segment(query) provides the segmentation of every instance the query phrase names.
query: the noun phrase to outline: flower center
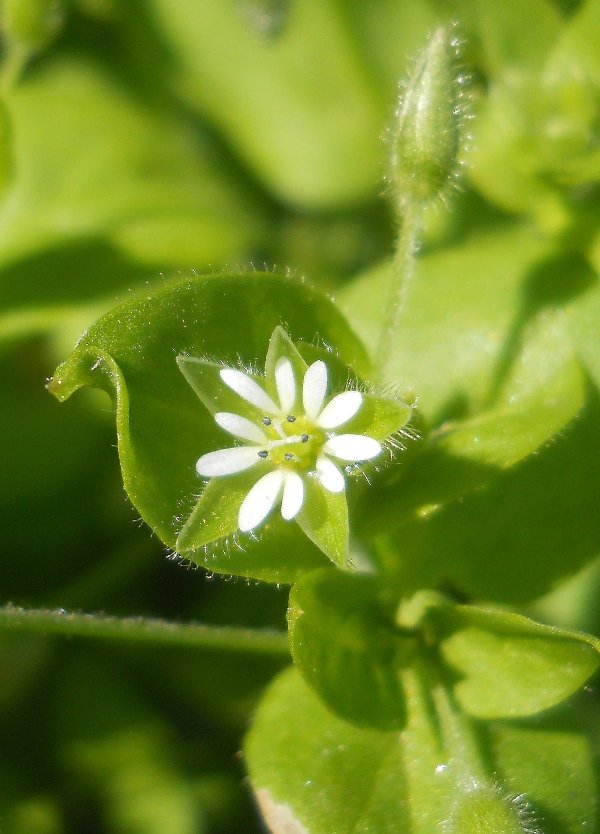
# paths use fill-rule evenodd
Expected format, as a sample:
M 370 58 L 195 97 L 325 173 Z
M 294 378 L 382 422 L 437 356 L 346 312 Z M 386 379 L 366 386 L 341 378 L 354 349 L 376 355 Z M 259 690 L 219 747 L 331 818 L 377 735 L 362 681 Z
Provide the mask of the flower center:
M 268 439 L 263 449 L 258 453 L 261 458 L 270 461 L 277 466 L 285 465 L 291 468 L 306 470 L 314 468 L 321 447 L 326 439 L 322 430 L 307 419 L 306 416 L 290 414 L 283 418 L 276 418 L 264 417 L 261 421 Z

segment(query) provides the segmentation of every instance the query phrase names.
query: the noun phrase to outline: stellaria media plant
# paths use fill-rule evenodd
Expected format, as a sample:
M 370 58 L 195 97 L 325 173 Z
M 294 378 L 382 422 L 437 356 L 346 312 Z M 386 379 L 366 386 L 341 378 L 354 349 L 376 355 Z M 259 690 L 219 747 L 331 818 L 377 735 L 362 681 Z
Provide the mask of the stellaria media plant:
M 429 367 L 436 365 L 445 328 L 422 327 L 417 251 L 426 212 L 451 199 L 464 151 L 470 92 L 455 26 L 435 29 L 402 89 L 391 138 L 390 194 L 399 214 L 396 263 L 341 292 L 337 302 L 304 280 L 266 272 L 200 276 L 175 282 L 113 309 L 89 329 L 48 386 L 61 401 L 84 385 L 105 389 L 113 398 L 124 485 L 133 506 L 170 551 L 213 572 L 291 585 L 288 619 L 292 666 L 276 678 L 261 701 L 244 745 L 251 787 L 272 832 L 414 834 L 573 834 L 596 829 L 593 762 L 587 738 L 560 705 L 575 694 L 598 668 L 600 644 L 593 636 L 539 623 L 512 609 L 570 570 L 557 564 L 488 562 L 475 533 L 470 551 L 453 551 L 453 520 L 470 499 L 484 503 L 513 476 L 516 491 L 527 461 L 570 424 L 582 407 L 586 390 L 581 367 L 570 350 L 556 349 L 557 328 L 544 322 L 503 350 L 494 348 L 489 321 L 473 328 L 471 351 L 489 351 L 489 373 L 469 375 L 461 364 L 460 403 L 443 402 L 453 359 L 420 378 L 410 351 Z M 438 548 L 429 532 L 448 521 L 446 545 Z M 451 328 L 466 327 L 457 306 Z M 405 374 L 398 374 L 400 357 L 408 357 Z

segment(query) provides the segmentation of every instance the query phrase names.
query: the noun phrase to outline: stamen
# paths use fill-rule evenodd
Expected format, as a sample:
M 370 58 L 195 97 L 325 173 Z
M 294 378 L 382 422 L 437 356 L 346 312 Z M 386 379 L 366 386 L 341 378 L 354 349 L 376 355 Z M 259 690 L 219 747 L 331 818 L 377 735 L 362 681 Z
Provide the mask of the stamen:
M 304 443 L 308 442 L 309 439 L 309 435 L 307 434 L 302 434 L 301 437 L 301 442 Z
M 296 417 L 295 416 L 290 414 L 286 417 L 287 422 L 292 423 L 296 421 Z
M 270 418 L 266 416 L 262 418 L 261 422 L 266 426 L 270 426 L 272 422 L 271 418 Z
M 268 456 L 268 451 L 266 450 L 262 450 L 258 452 L 258 456 L 263 459 L 266 459 Z

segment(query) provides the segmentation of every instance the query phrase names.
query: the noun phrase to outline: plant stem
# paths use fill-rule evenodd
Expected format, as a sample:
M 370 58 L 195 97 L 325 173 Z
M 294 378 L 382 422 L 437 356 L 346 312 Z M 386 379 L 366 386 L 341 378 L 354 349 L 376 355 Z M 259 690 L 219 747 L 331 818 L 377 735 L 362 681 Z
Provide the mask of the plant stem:
M 419 213 L 417 204 L 405 207 L 393 263 L 393 280 L 383 328 L 382 329 L 376 356 L 376 366 L 380 373 L 388 359 L 393 337 L 397 330 L 401 313 L 405 303 L 411 278 L 414 272 L 415 254 L 419 222 Z
M 187 624 L 174 623 L 158 619 L 139 617 L 121 618 L 99 614 L 68 613 L 62 609 L 25 609 L 8 604 L 0 609 L 0 630 L 13 631 L 135 641 L 160 645 L 171 645 L 238 652 L 285 656 L 289 654 L 287 634 L 273 630 L 257 630 L 237 627 L 217 626 L 193 623 Z

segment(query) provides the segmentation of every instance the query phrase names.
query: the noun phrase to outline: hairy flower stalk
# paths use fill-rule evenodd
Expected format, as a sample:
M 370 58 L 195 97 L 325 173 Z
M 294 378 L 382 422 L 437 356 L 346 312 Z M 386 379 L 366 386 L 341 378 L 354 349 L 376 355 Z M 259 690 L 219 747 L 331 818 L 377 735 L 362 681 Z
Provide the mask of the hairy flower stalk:
M 375 396 L 355 389 L 331 392 L 331 375 L 325 360 L 319 358 L 308 365 L 284 331 L 277 327 L 270 341 L 264 377 L 199 359 L 179 357 L 180 368 L 212 414 L 217 427 L 231 437 L 231 445 L 203 453 L 196 463 L 197 474 L 209 481 L 187 526 L 179 537 L 185 542 L 190 524 L 194 530 L 194 541 L 202 541 L 215 531 L 214 506 L 226 516 L 226 523 L 217 526 L 218 531 L 252 533 L 265 523 L 277 508 L 284 522 L 296 521 L 309 538 L 335 561 L 343 561 L 347 551 L 348 525 L 345 493 L 347 477 L 366 462 L 382 460 L 384 441 L 403 427 L 410 417 L 410 406 L 399 400 Z
M 392 197 L 398 215 L 400 228 L 394 263 L 394 284 L 378 349 L 378 364 L 381 368 L 387 360 L 393 335 L 397 331 L 399 317 L 414 268 L 414 261 L 423 212 L 432 202 L 444 200 L 448 191 L 457 181 L 464 141 L 464 125 L 466 117 L 465 73 L 461 70 L 459 44 L 453 26 L 442 26 L 433 32 L 426 47 L 416 60 L 412 74 L 402 85 L 391 133 L 392 143 L 390 180 Z

